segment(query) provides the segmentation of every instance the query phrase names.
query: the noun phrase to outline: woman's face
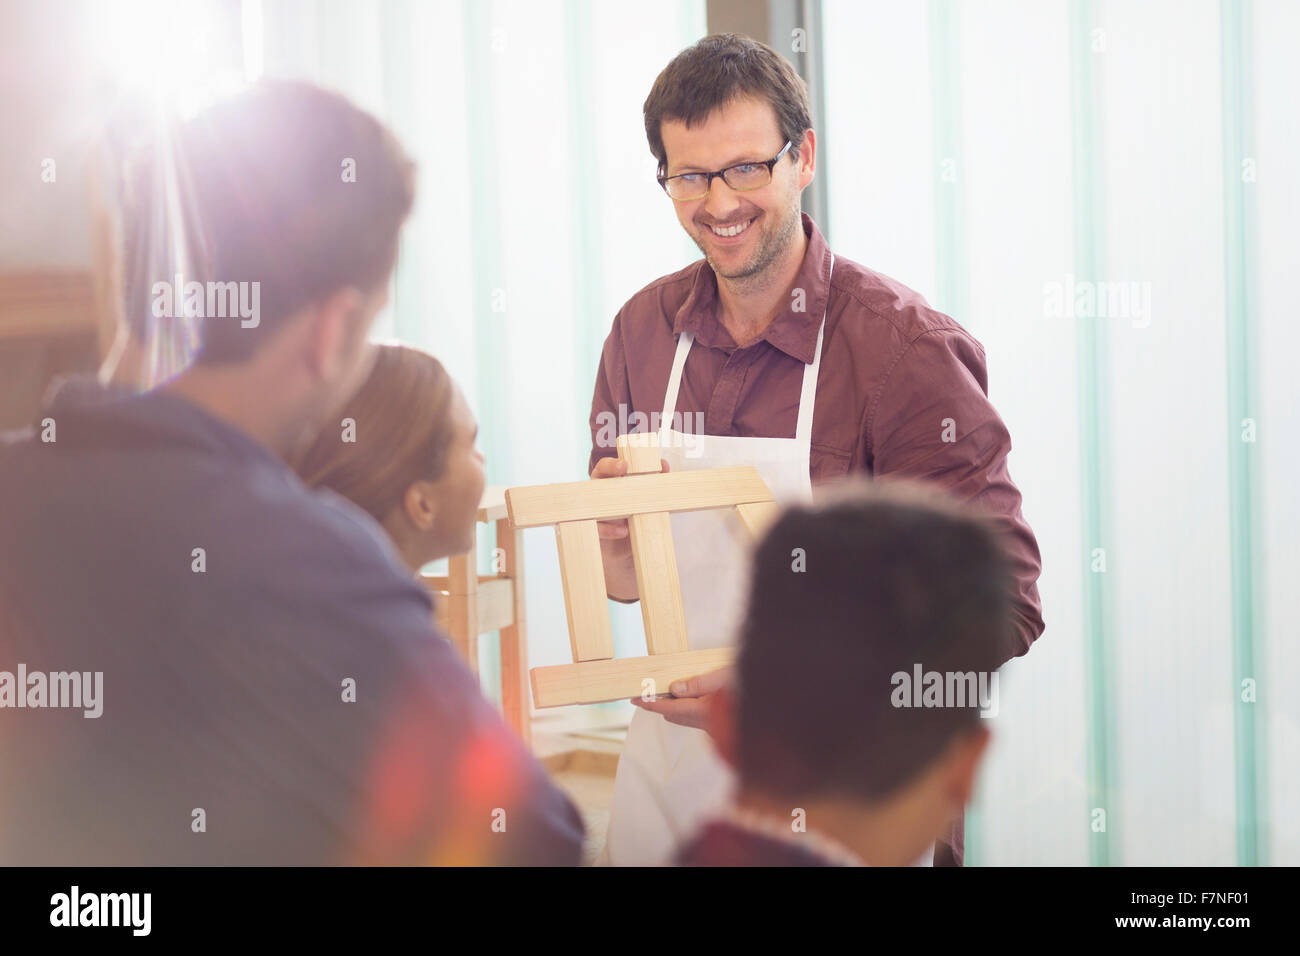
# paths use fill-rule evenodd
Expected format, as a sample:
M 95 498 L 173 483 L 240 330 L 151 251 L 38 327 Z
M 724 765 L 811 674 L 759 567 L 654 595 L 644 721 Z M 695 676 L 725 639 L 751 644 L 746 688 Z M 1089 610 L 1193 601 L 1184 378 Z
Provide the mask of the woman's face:
M 487 480 L 484 471 L 484 458 L 474 445 L 478 437 L 478 423 L 458 387 L 451 399 L 451 445 L 447 451 L 447 464 L 438 480 L 419 484 L 429 486 L 429 497 L 434 509 L 432 527 L 420 534 L 420 550 L 427 555 L 422 564 L 472 549 L 478 516 L 478 504 L 484 496 L 484 486 Z

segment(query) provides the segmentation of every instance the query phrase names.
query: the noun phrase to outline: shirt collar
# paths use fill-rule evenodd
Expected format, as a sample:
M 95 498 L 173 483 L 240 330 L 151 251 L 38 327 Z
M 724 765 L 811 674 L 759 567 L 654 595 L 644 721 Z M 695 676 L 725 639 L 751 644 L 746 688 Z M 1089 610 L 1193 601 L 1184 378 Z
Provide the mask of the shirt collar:
M 802 214 L 802 224 L 809 243 L 791 290 L 803 290 L 803 295 L 791 294 L 784 308 L 768 326 L 761 338 L 807 365 L 813 361 L 820 324 L 825 314 L 830 290 L 831 254 L 828 245 L 813 220 L 806 214 Z M 705 259 L 697 271 L 691 291 L 674 317 L 673 333 L 693 332 L 697 342 L 707 347 L 734 350 L 737 344 L 718 318 L 718 296 L 716 275 Z
M 723 814 L 722 819 L 733 826 L 809 852 L 835 865 L 842 866 L 863 867 L 867 865 L 861 857 L 842 843 L 822 833 L 810 829 L 803 832 L 795 832 L 788 823 L 779 821 L 733 804 Z

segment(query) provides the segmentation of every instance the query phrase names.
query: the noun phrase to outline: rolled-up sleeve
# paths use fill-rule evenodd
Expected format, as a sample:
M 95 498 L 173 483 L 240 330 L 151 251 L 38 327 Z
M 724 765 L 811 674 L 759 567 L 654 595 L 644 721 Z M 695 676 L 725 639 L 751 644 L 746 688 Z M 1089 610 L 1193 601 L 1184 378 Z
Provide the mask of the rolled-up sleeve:
M 959 328 L 931 329 L 917 336 L 901 352 L 864 413 L 863 434 L 868 466 L 875 477 L 916 479 L 936 485 L 987 514 L 1003 534 L 1007 556 L 1013 575 L 1014 627 L 1010 643 L 1000 655 L 1000 662 L 1025 653 L 1044 628 L 1037 582 L 1042 567 L 1037 541 L 1021 510 L 1021 494 L 1009 475 L 1007 458 L 1012 446 L 1008 430 L 987 396 L 987 374 L 984 353 L 978 342 Z

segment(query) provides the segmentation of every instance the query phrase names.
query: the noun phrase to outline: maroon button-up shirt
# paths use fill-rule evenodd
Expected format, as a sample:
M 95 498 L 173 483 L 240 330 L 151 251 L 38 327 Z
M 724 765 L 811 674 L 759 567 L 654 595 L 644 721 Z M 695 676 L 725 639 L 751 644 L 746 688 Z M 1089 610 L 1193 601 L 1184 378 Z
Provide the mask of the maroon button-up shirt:
M 693 331 L 695 340 L 684 369 L 675 412 L 688 416 L 682 430 L 693 431 L 701 413 L 704 435 L 794 438 L 804 366 L 813 361 L 819 322 L 825 314 L 825 331 L 811 437 L 811 479 L 814 486 L 854 473 L 929 481 L 990 515 L 1002 531 L 1015 582 L 1013 600 L 1015 627 L 1000 660 L 1025 653 L 1044 628 L 1036 582 L 1042 567 L 1036 539 L 1021 512 L 1021 496 L 1008 472 L 1009 431 L 987 397 L 987 373 L 982 345 L 949 317 L 930 308 L 919 293 L 838 255 L 831 270 L 831 252 L 815 224 L 805 214 L 803 221 L 809 244 L 786 309 L 773 320 L 760 340 L 742 350 L 719 320 L 716 276 L 704 260 L 655 281 L 632 297 L 615 318 L 598 367 L 590 421 L 593 439 L 589 471 L 600 458 L 616 455 L 616 434 L 645 429 L 637 417 L 660 414 L 679 333 Z M 960 825 L 954 841 L 955 861 L 962 861 Z

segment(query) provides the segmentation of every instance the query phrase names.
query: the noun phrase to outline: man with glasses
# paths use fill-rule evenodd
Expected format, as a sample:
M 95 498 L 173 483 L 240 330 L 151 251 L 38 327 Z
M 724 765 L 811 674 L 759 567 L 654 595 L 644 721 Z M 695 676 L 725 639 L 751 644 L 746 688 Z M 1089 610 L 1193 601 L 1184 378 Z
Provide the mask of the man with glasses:
M 753 465 L 780 502 L 808 501 L 814 487 L 853 473 L 928 481 L 991 517 L 1000 534 L 1013 575 L 1013 628 L 999 652 L 999 662 L 1025 652 L 1043 630 L 1037 587 L 1041 556 L 1006 466 L 1011 439 L 988 398 L 984 350 L 956 321 L 930 308 L 919 293 L 831 252 L 812 219 L 800 212 L 800 195 L 815 176 L 816 141 L 806 87 L 788 62 L 769 47 L 746 38 L 719 34 L 682 51 L 660 74 L 644 105 L 645 128 L 662 184 L 679 221 L 705 258 L 651 283 L 628 301 L 615 318 L 597 372 L 591 416 L 591 477 L 604 478 L 625 474 L 603 422 L 649 420 L 658 431 L 666 470 Z M 708 695 L 726 680 L 713 673 L 670 688 L 672 699 L 638 701 L 617 779 L 605 859 L 616 865 L 670 862 L 676 845 L 725 802 L 733 780 L 703 731 Z M 722 512 L 674 514 L 672 526 L 690 645 L 698 649 L 731 643 L 745 601 L 744 555 Z M 609 597 L 628 603 L 639 598 L 625 521 L 600 526 Z M 961 820 L 933 854 L 936 864 L 962 863 Z M 802 570 L 792 554 L 792 573 L 817 573 L 815 566 Z M 703 420 L 701 435 L 681 424 Z

